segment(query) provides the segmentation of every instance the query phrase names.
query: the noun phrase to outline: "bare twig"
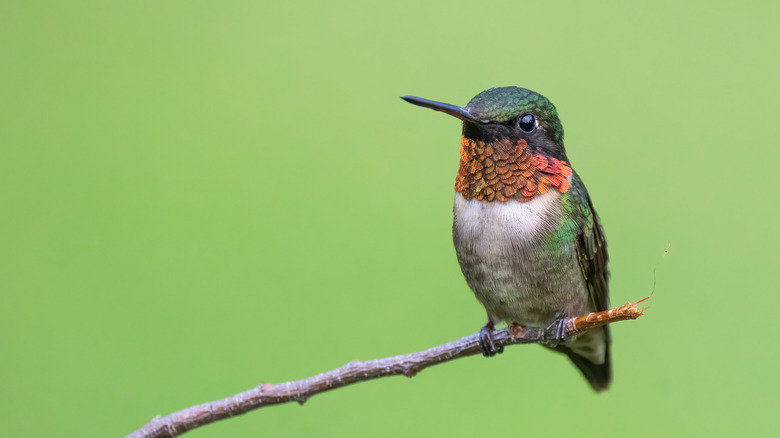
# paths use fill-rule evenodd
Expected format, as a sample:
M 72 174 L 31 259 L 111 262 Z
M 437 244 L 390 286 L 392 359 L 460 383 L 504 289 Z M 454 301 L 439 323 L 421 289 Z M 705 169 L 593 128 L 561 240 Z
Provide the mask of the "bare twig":
M 410 378 L 427 367 L 455 359 L 480 353 L 479 335 L 475 333 L 455 341 L 422 351 L 388 358 L 365 361 L 353 361 L 339 368 L 309 378 L 274 385 L 267 383 L 227 398 L 190 407 L 163 417 L 157 416 L 149 423 L 125 437 L 132 438 L 174 437 L 203 425 L 248 412 L 261 407 L 295 401 L 302 404 L 313 395 L 359 382 L 382 377 L 402 374 Z M 568 319 L 564 322 L 565 332 L 562 337 L 558 325 L 545 328 L 512 326 L 493 332 L 493 339 L 496 347 L 518 344 L 539 343 L 558 343 L 587 329 L 624 320 L 637 318 L 643 314 L 637 305 L 648 298 L 633 304 L 628 303 L 610 310 Z

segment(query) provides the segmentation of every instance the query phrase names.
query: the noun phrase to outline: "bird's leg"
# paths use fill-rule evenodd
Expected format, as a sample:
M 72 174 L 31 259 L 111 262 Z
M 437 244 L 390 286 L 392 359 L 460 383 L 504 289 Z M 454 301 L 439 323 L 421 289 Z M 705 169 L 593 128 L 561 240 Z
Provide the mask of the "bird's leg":
M 567 318 L 560 317 L 555 320 L 546 328 L 542 342 L 553 349 L 566 340 L 566 328 Z
M 489 318 L 487 323 L 481 328 L 479 335 L 479 342 L 480 346 L 483 356 L 488 357 L 494 356 L 498 353 L 503 353 L 503 346 L 497 348 L 494 343 L 492 337 L 492 333 L 495 328 L 495 324 L 493 320 Z

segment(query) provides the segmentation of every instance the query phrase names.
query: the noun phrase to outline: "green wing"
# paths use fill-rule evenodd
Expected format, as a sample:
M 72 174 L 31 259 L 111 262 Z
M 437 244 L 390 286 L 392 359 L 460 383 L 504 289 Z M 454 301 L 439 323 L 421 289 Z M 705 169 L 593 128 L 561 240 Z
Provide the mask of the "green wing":
M 609 310 L 608 284 L 609 278 L 607 246 L 604 232 L 586 189 L 578 175 L 574 172 L 571 187 L 571 211 L 577 223 L 575 244 L 577 257 L 582 275 L 589 293 L 589 307 L 592 312 Z M 611 354 L 610 348 L 611 340 L 609 326 L 604 326 L 600 328 L 592 329 L 581 335 L 570 346 L 564 346 L 557 348 L 566 354 L 584 375 L 595 391 L 601 391 L 608 388 L 612 379 Z M 594 345 L 604 345 L 604 363 L 595 363 L 577 352 L 591 351 Z
M 604 232 L 587 191 L 579 176 L 575 173 L 572 179 L 572 196 L 579 211 L 574 213 L 579 215 L 577 219 L 578 227 L 576 241 L 576 249 L 580 268 L 589 292 L 591 307 L 592 311 L 601 311 L 609 309 L 608 284 L 609 278 L 607 244 Z

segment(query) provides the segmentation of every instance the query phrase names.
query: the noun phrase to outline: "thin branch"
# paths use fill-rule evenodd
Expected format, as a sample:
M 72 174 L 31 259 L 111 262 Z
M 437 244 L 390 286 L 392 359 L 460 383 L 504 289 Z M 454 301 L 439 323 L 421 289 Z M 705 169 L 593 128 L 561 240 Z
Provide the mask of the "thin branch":
M 458 358 L 480 354 L 479 335 L 475 333 L 455 341 L 418 352 L 381 359 L 365 361 L 353 361 L 339 368 L 309 378 L 274 385 L 267 383 L 227 398 L 190 407 L 163 417 L 158 416 L 140 429 L 129 434 L 125 438 L 139 438 L 174 437 L 203 425 L 234 416 L 262 407 L 295 401 L 302 404 L 311 396 L 355 383 L 382 377 L 402 374 L 410 378 L 425 368 Z M 497 347 L 519 344 L 537 343 L 550 344 L 558 343 L 587 329 L 619 321 L 638 318 L 644 313 L 636 306 L 646 299 L 633 304 L 629 303 L 610 310 L 564 320 L 561 331 L 559 324 L 545 328 L 529 327 L 525 328 L 515 325 L 493 332 L 493 340 Z

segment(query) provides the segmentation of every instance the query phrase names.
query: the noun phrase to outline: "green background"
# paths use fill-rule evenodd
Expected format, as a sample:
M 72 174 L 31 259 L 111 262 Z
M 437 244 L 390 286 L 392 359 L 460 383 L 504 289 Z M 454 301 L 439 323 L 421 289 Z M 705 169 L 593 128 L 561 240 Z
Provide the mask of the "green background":
M 0 9 L 0 436 L 124 436 L 158 415 L 231 395 L 264 382 L 276 383 L 306 377 L 357 359 L 378 358 L 427 348 L 477 331 L 485 314 L 463 281 L 450 239 L 451 213 L 460 131 L 458 120 L 402 102 L 397 96 L 409 94 L 463 105 L 478 92 L 493 86 L 519 85 L 544 93 L 560 109 L 570 160 L 586 182 L 606 228 L 611 257 L 613 305 L 654 294 L 644 318 L 613 326 L 615 382 L 611 390 L 596 396 L 566 359 L 535 346 L 513 347 L 495 360 L 471 357 L 429 369 L 411 380 L 397 377 L 364 383 L 314 397 L 303 407 L 293 404 L 267 408 L 190 432 L 193 437 L 299 436 L 669 436 L 753 436 L 772 433 L 778 404 L 778 225 L 777 164 L 779 3 L 654 1 L 641 3 L 396 1 L 384 6 L 364 2 L 126 1 L 27 2 L 4 0 Z

